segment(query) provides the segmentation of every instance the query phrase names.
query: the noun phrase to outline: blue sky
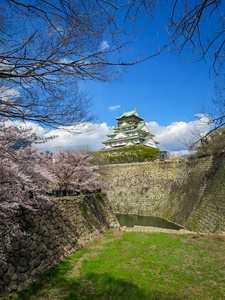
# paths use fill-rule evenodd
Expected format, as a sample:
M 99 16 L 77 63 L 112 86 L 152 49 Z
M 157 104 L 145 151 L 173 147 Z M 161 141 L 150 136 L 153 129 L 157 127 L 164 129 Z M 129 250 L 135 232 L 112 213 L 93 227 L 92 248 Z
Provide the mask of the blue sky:
M 136 107 L 138 112 L 141 117 L 145 118 L 146 122 L 154 121 L 158 122 L 161 126 L 167 126 L 173 122 L 182 121 L 188 122 L 192 119 L 194 114 L 198 113 L 202 105 L 209 106 L 213 93 L 214 82 L 209 77 L 209 71 L 212 62 L 207 58 L 208 65 L 205 61 L 194 62 L 200 58 L 193 55 L 188 48 L 178 56 L 172 53 L 167 49 L 159 55 L 143 62 L 130 67 L 125 67 L 123 77 L 115 81 L 105 83 L 89 82 L 83 82 L 79 85 L 93 98 L 94 108 L 93 113 L 99 117 L 98 123 L 106 122 L 110 126 L 115 125 L 115 117 L 121 115 L 124 110 L 127 111 L 132 110 Z M 166 20 L 170 20 L 171 14 L 172 6 L 167 3 L 161 3 L 156 9 L 155 16 L 155 20 L 150 21 L 148 25 L 135 44 L 131 45 L 123 55 L 125 59 L 133 58 L 135 53 L 141 53 L 146 46 L 151 45 L 146 51 L 144 55 L 150 55 L 157 52 L 161 47 L 170 41 L 166 29 Z M 117 110 L 112 111 L 108 107 L 119 106 Z
M 58 138 L 40 146 L 42 149 L 54 151 L 57 147 L 74 149 L 87 145 L 93 150 L 98 150 L 102 148 L 101 142 L 107 139 L 106 135 L 112 130 L 112 126 L 116 126 L 116 117 L 120 116 L 123 112 L 133 110 L 136 106 L 139 116 L 144 118 L 152 134 L 155 134 L 155 140 L 159 142 L 159 146 L 161 150 L 166 150 L 176 155 L 180 155 L 188 153 L 186 145 L 181 140 L 190 139 L 197 126 L 201 132 L 206 132 L 209 128 L 205 121 L 208 119 L 201 115 L 201 121 L 205 122 L 194 121 L 194 115 L 201 113 L 201 106 L 210 106 L 213 95 L 214 81 L 210 79 L 209 72 L 211 61 L 207 58 L 207 63 L 203 61 L 194 62 L 197 58 L 192 55 L 187 49 L 181 55 L 177 56 L 167 50 L 159 55 L 137 64 L 123 69 L 124 73 L 122 77 L 113 81 L 105 82 L 83 81 L 79 83 L 81 89 L 85 91 L 92 98 L 93 106 L 92 113 L 98 118 L 96 122 L 97 127 L 94 131 L 88 132 L 81 132 L 81 134 L 73 136 L 58 130 L 52 130 L 48 132 L 36 124 L 30 124 L 38 134 L 45 136 L 58 134 Z M 169 41 L 164 24 L 165 19 L 169 17 L 170 13 L 166 4 L 163 3 L 159 10 L 156 13 L 156 20 L 147 27 L 145 31 L 140 37 L 136 44 L 133 44 L 122 56 L 128 60 L 143 49 L 150 43 L 155 41 L 147 51 L 146 55 L 152 54 L 158 51 L 160 47 Z M 107 36 L 103 42 L 107 45 Z
M 127 68 L 122 78 L 115 81 L 104 83 L 99 83 L 91 81 L 85 82 L 81 82 L 80 86 L 92 97 L 93 107 L 93 113 L 99 118 L 96 122 L 97 128 L 90 132 L 81 132 L 81 134 L 73 136 L 67 132 L 63 132 L 59 130 L 54 130 L 47 132 L 39 126 L 29 123 L 39 135 L 47 136 L 54 135 L 59 136 L 45 144 L 40 145 L 40 149 L 54 151 L 57 147 L 62 147 L 66 149 L 74 149 L 88 145 L 91 150 L 99 150 L 104 146 L 100 143 L 108 138 L 105 135 L 112 131 L 112 127 L 117 125 L 115 118 L 121 115 L 124 111 L 132 110 L 136 107 L 139 115 L 144 118 L 149 129 L 155 136 L 155 140 L 159 142 L 159 149 L 168 151 L 175 156 L 183 155 L 188 153 L 187 147 L 183 141 L 187 142 L 192 139 L 192 133 L 196 131 L 206 132 L 210 129 L 207 123 L 208 119 L 202 115 L 199 122 L 194 119 L 194 115 L 200 113 L 202 105 L 209 106 L 213 95 L 214 82 L 209 77 L 209 66 L 202 61 L 194 63 L 188 63 L 185 56 L 175 56 L 168 52 L 139 64 Z
M 169 53 L 164 53 L 145 62 L 127 68 L 126 72 L 121 79 L 113 82 L 102 83 L 90 82 L 82 83 L 82 87 L 86 90 L 93 99 L 94 107 L 93 113 L 97 115 L 99 123 L 105 122 L 110 126 L 116 125 L 115 117 L 119 116 L 125 111 L 133 110 L 136 106 L 138 112 L 141 117 L 145 118 L 146 122 L 155 121 L 161 125 L 166 126 L 173 122 L 180 121 L 188 122 L 193 119 L 193 115 L 199 112 L 202 105 L 209 106 L 213 93 L 214 82 L 209 77 L 209 66 L 202 61 L 191 64 L 187 63 L 183 63 L 181 57 L 173 55 Z M 119 108 L 113 110 L 109 109 L 114 106 Z

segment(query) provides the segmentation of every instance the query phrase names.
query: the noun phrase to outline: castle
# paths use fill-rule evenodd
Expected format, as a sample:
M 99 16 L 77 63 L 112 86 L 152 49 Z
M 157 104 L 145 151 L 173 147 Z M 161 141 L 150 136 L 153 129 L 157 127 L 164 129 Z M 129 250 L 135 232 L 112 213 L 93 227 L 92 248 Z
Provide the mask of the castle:
M 136 108 L 132 111 L 125 112 L 121 116 L 116 118 L 117 122 L 117 127 L 113 128 L 113 132 L 109 133 L 107 136 L 109 139 L 103 142 L 102 143 L 106 146 L 102 150 L 106 152 L 111 152 L 109 151 L 115 150 L 122 147 L 134 145 L 144 145 L 148 147 L 154 148 L 158 148 L 157 143 L 153 140 L 153 136 L 148 129 L 145 123 L 145 120 L 138 115 Z

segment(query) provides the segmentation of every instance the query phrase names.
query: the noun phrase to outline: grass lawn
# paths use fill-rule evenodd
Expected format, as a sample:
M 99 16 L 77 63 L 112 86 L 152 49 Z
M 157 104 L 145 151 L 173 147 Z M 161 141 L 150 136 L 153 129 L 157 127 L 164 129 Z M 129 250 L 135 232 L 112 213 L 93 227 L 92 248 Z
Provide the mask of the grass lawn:
M 17 294 L 5 299 L 47 299 L 51 300 L 56 299 L 119 299 L 123 300 L 130 299 L 219 299 L 225 299 L 225 237 L 201 235 L 176 235 L 159 233 L 155 234 L 111 232 L 94 242 L 84 249 L 76 253 L 61 263 L 43 273 L 40 282 L 31 284 L 28 288 Z

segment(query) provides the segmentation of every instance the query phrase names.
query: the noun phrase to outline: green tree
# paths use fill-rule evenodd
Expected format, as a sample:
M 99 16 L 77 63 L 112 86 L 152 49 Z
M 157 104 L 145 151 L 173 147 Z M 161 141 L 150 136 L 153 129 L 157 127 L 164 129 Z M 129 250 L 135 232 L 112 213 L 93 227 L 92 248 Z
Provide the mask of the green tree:
M 197 148 L 197 156 L 199 157 L 203 157 L 213 155 L 218 155 L 225 152 L 225 127 L 223 127 L 213 132 L 208 136 L 201 141 L 201 145 L 198 147 Z
M 108 157 L 108 161 L 111 163 L 128 163 L 137 162 L 152 161 L 157 159 L 160 157 L 160 153 L 158 148 L 152 148 L 144 146 L 136 145 L 131 145 L 131 146 L 119 148 L 120 149 L 110 152 L 110 153 Z
M 91 152 L 92 158 L 93 156 L 92 162 L 93 164 L 98 165 L 104 165 L 109 163 L 108 157 L 109 158 L 107 153 L 103 151 L 99 150 L 101 151 Z

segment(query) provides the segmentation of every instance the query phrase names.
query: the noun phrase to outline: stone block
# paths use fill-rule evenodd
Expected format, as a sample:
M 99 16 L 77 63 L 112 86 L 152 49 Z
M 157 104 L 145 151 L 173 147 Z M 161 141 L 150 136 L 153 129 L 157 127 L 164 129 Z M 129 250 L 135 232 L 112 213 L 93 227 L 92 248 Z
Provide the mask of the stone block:
M 26 273 L 19 273 L 18 276 L 18 281 L 23 282 L 26 280 L 27 280 L 28 276 Z
M 34 267 L 36 268 L 40 265 L 41 261 L 41 260 L 40 256 L 39 256 L 35 258 L 34 263 Z
M 133 228 L 131 227 L 127 227 L 126 232 L 133 232 Z
M 11 281 L 8 287 L 8 291 L 10 292 L 15 291 L 17 291 L 18 286 L 16 281 Z
M 40 226 L 39 229 L 39 234 L 42 235 L 43 235 L 45 231 L 44 232 L 43 226 Z
M 33 241 L 30 247 L 29 247 L 31 251 L 36 250 L 38 248 L 38 244 L 34 241 Z
M 26 238 L 26 245 L 20 244 L 20 248 L 28 247 L 28 249 L 31 245 L 33 240 L 32 240 L 31 236 L 30 236 Z M 23 239 L 21 242 L 24 241 Z
M 3 267 L 2 269 L 0 265 L 0 282 L 1 280 L 1 279 L 3 276 L 5 272 L 4 273 Z
M 41 253 L 40 252 L 40 256 L 41 260 L 45 259 L 47 256 L 47 252 L 45 251 Z
M 26 258 L 22 257 L 21 259 L 20 257 L 20 266 L 25 267 L 28 265 L 28 260 L 27 262 Z
M 35 277 L 36 274 L 37 276 L 37 269 L 35 268 L 30 272 L 29 276 L 34 277 Z
M 8 273 L 8 272 L 4 274 L 2 278 L 2 282 L 4 286 L 5 284 L 6 286 L 11 282 L 12 278 L 13 275 Z
M 21 266 L 19 264 L 16 269 L 16 273 L 19 274 L 20 273 L 24 273 L 26 270 L 27 269 Z
M 13 251 L 18 251 L 19 249 L 19 244 L 17 240 L 15 243 L 14 241 L 11 245 Z
M 141 227 L 143 226 L 134 226 L 133 231 L 134 232 L 141 232 Z
M 123 226 L 121 227 L 120 228 L 121 231 L 126 231 L 127 230 L 127 226 Z
M 18 255 L 14 255 L 10 257 L 9 260 L 11 264 L 15 267 L 17 267 L 19 265 L 20 261 L 20 259 Z
M 16 268 L 12 265 L 8 265 L 8 268 L 7 273 L 12 277 L 14 274 L 16 270 Z
M 17 291 L 21 291 L 24 287 L 24 283 L 23 282 L 19 282 L 21 283 L 18 283 L 17 287 Z
M 12 276 L 12 280 L 15 281 L 18 279 L 18 275 L 16 273 Z

